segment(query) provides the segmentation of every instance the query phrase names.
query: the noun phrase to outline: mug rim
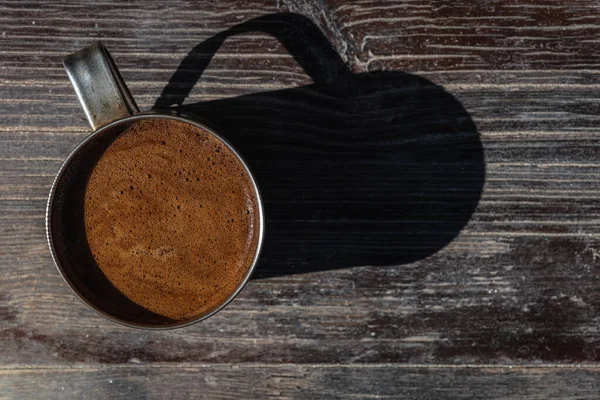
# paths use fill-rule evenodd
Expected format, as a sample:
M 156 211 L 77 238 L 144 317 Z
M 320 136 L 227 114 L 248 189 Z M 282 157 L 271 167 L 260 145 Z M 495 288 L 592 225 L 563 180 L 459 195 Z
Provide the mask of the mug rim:
M 204 124 L 182 116 L 159 112 L 148 112 L 133 115 L 113 121 L 99 128 L 91 133 L 74 148 L 63 162 L 53 181 L 47 202 L 45 219 L 46 229 L 46 237 L 54 263 L 61 277 L 77 298 L 101 316 L 118 324 L 133 328 L 148 330 L 168 330 L 186 327 L 207 319 L 227 306 L 244 288 L 255 270 L 261 253 L 264 240 L 264 207 L 262 197 L 254 176 L 240 153 L 224 138 L 210 127 Z M 134 121 L 153 118 L 174 120 L 193 125 L 209 133 L 222 142 L 232 152 L 248 174 L 257 200 L 259 216 L 258 238 L 253 259 L 243 279 L 230 296 L 211 311 L 183 322 L 164 325 L 142 324 L 128 321 L 114 316 L 102 310 L 86 298 L 75 286 L 66 275 L 56 253 L 51 227 L 52 211 L 58 183 L 73 159 L 92 139 L 110 129 L 122 124 Z

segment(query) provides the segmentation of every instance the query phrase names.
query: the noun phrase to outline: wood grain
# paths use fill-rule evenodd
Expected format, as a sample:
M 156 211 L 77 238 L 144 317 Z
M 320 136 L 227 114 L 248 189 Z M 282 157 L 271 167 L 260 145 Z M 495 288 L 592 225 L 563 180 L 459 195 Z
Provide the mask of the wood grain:
M 393 364 L 359 365 L 286 365 L 276 366 L 249 364 L 200 364 L 172 366 L 163 365 L 129 365 L 102 367 L 84 365 L 64 368 L 23 368 L 9 371 L 0 369 L 0 379 L 16 398 L 36 398 L 39 394 L 38 387 L 23 382 L 40 382 L 45 389 L 44 399 L 84 398 L 141 399 L 162 399 L 166 386 L 170 395 L 185 399 L 226 399 L 233 398 L 266 399 L 296 399 L 300 398 L 321 399 L 373 398 L 394 399 L 511 399 L 594 398 L 598 393 L 598 370 L 587 368 L 580 369 L 516 368 L 487 368 L 483 369 L 439 367 L 429 368 L 405 367 Z
M 255 398 L 597 398 L 600 296 L 600 226 L 598 141 L 600 70 L 600 13 L 594 0 L 463 1 L 300 1 L 162 1 L 45 3 L 13 0 L 0 2 L 0 398 L 36 398 L 45 387 L 49 398 L 162 398 L 174 382 L 181 398 L 227 398 L 244 396 Z M 108 322 L 79 302 L 69 291 L 54 267 L 45 240 L 44 213 L 49 187 L 64 158 L 90 131 L 60 63 L 63 56 L 99 39 L 110 49 L 141 109 L 152 107 L 184 58 L 198 44 L 232 26 L 257 17 L 283 11 L 304 15 L 317 25 L 354 74 L 379 71 L 410 73 L 442 88 L 463 106 L 478 130 L 485 162 L 485 184 L 475 211 L 457 237 L 440 250 L 416 262 L 382 265 L 366 262 L 334 265 L 321 257 L 318 269 L 304 274 L 307 254 L 270 253 L 267 270 L 279 273 L 253 280 L 230 306 L 207 321 L 185 329 L 157 333 L 129 329 Z M 265 33 L 249 32 L 227 38 L 184 103 L 235 104 L 231 99 L 311 85 L 313 81 L 279 41 Z M 273 191 L 272 204 L 287 205 L 271 217 L 288 233 L 297 223 L 308 225 L 312 218 L 285 221 L 289 196 Z M 294 237 L 293 248 L 315 248 L 314 237 L 300 234 Z M 356 231 L 342 227 L 335 231 L 340 243 L 354 243 Z M 287 149 L 298 154 L 318 150 L 311 144 Z M 364 240 L 366 254 L 376 254 L 378 243 Z M 308 194 L 320 187 L 306 183 Z

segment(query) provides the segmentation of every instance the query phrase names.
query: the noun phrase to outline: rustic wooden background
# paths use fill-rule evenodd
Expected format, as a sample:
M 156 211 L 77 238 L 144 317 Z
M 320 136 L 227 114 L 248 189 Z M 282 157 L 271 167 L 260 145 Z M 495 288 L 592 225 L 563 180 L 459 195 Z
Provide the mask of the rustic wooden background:
M 63 2 L 12 0 L 0 4 L 0 398 L 124 398 L 352 398 L 497 399 L 599 398 L 600 358 L 600 203 L 598 123 L 600 112 L 600 5 L 596 0 L 452 1 L 447 0 L 353 1 L 332 0 Z M 328 267 L 326 257 L 313 269 L 306 254 L 295 254 L 302 265 L 295 271 L 294 258 L 272 258 L 266 273 L 251 281 L 237 299 L 217 316 L 188 328 L 165 332 L 147 332 L 121 327 L 95 314 L 73 296 L 56 271 L 45 241 L 44 210 L 51 183 L 65 156 L 90 132 L 61 64 L 62 57 L 100 38 L 111 51 L 142 110 L 152 108 L 184 58 L 198 44 L 227 28 L 253 18 L 284 11 L 305 15 L 317 25 L 352 72 L 403 71 L 445 88 L 464 108 L 479 130 L 485 166 L 485 183 L 476 210 L 458 236 L 442 248 L 417 261 L 393 266 L 352 263 Z M 309 85 L 313 82 L 280 42 L 265 33 L 243 33 L 226 39 L 185 101 L 204 102 Z M 312 237 L 293 236 L 296 248 L 311 247 Z M 377 243 L 370 243 L 369 254 L 377 253 Z

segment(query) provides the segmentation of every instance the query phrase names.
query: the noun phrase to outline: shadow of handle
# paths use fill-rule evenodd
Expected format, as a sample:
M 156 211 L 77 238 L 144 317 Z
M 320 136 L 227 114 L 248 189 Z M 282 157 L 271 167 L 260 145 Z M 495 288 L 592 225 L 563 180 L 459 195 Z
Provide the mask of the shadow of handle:
M 252 19 L 219 33 L 194 47 L 181 63 L 156 102 L 153 108 L 166 108 L 174 105 L 181 106 L 220 47 L 229 36 L 252 31 L 263 32 L 275 36 L 317 85 L 344 84 L 353 74 L 316 25 L 306 17 L 290 13 L 276 13 Z

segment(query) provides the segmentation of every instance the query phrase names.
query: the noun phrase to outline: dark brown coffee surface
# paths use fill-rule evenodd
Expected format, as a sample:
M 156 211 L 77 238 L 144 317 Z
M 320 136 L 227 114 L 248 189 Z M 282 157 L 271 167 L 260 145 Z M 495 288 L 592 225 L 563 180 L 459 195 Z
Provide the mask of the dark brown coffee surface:
M 255 255 L 259 236 L 259 210 L 251 179 L 234 154 L 219 139 L 195 126 L 174 120 L 157 118 L 138 121 L 129 126 L 111 145 L 102 156 L 93 170 L 86 189 L 84 210 L 87 239 L 94 258 L 108 279 L 123 293 L 136 303 L 158 314 L 177 320 L 198 316 L 218 306 L 230 296 L 245 277 Z

